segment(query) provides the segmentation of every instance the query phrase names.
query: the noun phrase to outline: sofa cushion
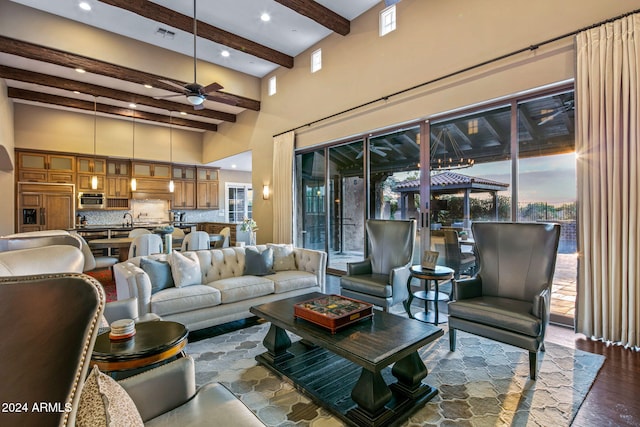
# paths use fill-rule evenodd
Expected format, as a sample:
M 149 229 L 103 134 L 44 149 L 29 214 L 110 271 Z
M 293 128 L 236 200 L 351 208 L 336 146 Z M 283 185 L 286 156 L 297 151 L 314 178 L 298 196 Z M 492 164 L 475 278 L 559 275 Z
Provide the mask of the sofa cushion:
M 269 276 L 269 279 L 274 281 L 275 285 L 275 293 L 277 294 L 295 290 L 318 286 L 317 277 L 315 274 L 303 271 L 293 270 L 288 271 L 281 271 L 272 276 Z
M 159 261 L 149 258 L 142 258 L 140 261 L 140 268 L 146 272 L 149 277 L 152 288 L 151 293 L 153 294 L 159 291 L 170 287 L 174 287 L 174 283 L 171 268 L 168 262 Z
M 187 287 L 175 288 L 169 288 L 159 292 L 151 296 L 151 304 L 152 312 L 162 316 L 186 312 L 203 308 L 215 306 L 221 304 L 221 295 L 219 291 L 213 287 L 202 285 L 192 285 Z
M 275 286 L 273 281 L 263 277 L 251 276 L 243 276 L 239 277 L 234 277 L 215 281 L 207 284 L 207 285 L 220 291 L 222 303 L 230 303 L 245 300 L 256 297 L 267 295 L 274 293 Z
M 247 247 L 245 253 L 245 260 L 244 275 L 248 275 L 261 276 L 273 274 L 274 272 L 269 266 L 273 264 L 273 252 L 271 248 L 268 248 L 260 253 L 257 248 L 251 247 Z
M 294 251 L 293 245 L 287 244 L 267 244 L 268 247 L 272 248 L 273 252 L 273 268 L 275 271 L 279 271 L 296 270 Z
M 98 367 L 94 366 L 83 385 L 75 424 L 79 427 L 124 426 L 143 426 L 143 421 L 132 399 L 122 387 L 115 380 L 99 371 Z
M 201 277 L 200 264 L 197 256 L 193 253 L 187 252 L 184 254 L 173 250 L 169 258 L 169 262 L 170 264 L 174 282 L 176 287 L 183 287 L 197 284 L 201 284 Z

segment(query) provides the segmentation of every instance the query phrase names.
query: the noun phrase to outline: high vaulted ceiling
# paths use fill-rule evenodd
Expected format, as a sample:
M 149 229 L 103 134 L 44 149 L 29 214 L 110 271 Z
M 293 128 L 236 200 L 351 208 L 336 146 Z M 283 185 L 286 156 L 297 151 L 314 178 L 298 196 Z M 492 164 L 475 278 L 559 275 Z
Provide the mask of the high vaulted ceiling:
M 233 76 L 259 79 L 279 67 L 293 68 L 296 56 L 333 32 L 344 36 L 349 33 L 351 20 L 378 4 L 380 0 L 198 0 L 196 4 L 197 30 L 197 83 L 206 86 L 215 82 L 201 76 L 200 69 L 210 63 L 228 70 L 214 80 L 224 88 L 209 92 L 201 110 L 194 110 L 179 88 L 194 81 L 194 67 L 182 77 L 163 75 L 163 64 L 158 64 L 157 71 L 141 70 L 135 61 L 123 61 L 123 56 L 111 59 L 99 56 L 101 46 L 96 46 L 96 56 L 69 51 L 52 33 L 46 39 L 46 44 L 34 43 L 0 28 L 0 77 L 7 81 L 9 97 L 18 102 L 43 104 L 55 108 L 67 108 L 130 117 L 200 130 L 216 131 L 218 123 L 235 123 L 236 116 L 246 110 L 260 110 L 260 99 L 232 91 L 239 86 Z M 187 55 L 180 60 L 193 61 L 194 47 L 193 31 L 194 2 L 190 0 L 84 0 L 92 7 L 89 12 L 78 7 L 82 0 L 0 0 L 0 9 L 18 12 L 32 9 L 132 39 L 166 50 L 168 58 L 177 53 Z M 260 18 L 265 12 L 271 17 L 267 23 Z M 33 32 L 45 32 L 49 29 L 33 27 Z M 85 70 L 82 74 L 75 72 L 76 67 Z M 137 104 L 134 111 L 130 103 Z

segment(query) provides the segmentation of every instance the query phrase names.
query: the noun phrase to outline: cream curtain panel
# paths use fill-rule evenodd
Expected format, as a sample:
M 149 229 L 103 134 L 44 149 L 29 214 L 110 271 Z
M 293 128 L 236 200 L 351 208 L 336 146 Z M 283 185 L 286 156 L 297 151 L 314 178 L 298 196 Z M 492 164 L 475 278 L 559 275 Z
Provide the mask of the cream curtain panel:
M 638 82 L 640 67 L 640 15 L 634 14 L 579 33 L 576 38 L 577 60 L 576 90 L 577 112 L 576 146 L 578 157 L 578 198 L 580 202 L 578 235 L 582 251 L 579 266 L 578 295 L 576 315 L 576 330 L 588 336 L 635 347 L 640 344 L 640 228 L 638 219 L 640 214 L 640 150 L 640 88 Z
M 273 214 L 274 221 L 273 226 L 273 243 L 292 243 L 293 239 L 293 158 L 295 134 L 293 130 L 284 134 L 274 137 L 273 174 L 273 186 L 272 197 L 274 209 Z

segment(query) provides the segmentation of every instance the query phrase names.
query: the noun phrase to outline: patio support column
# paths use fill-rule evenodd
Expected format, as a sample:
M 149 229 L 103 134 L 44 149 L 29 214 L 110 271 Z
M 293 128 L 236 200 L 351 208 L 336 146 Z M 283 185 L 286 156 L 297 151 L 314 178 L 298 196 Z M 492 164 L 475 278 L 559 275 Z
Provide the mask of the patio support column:
M 471 226 L 470 213 L 470 189 L 465 189 L 464 197 L 463 212 L 463 225 L 464 229 L 468 230 Z
M 415 206 L 415 193 L 407 193 L 406 204 L 406 215 L 401 219 L 408 219 L 415 218 L 417 219 L 418 214 L 416 209 Z
M 495 216 L 495 220 L 498 221 L 499 219 L 498 199 L 497 193 L 495 192 L 490 193 L 492 194 L 493 204 Z

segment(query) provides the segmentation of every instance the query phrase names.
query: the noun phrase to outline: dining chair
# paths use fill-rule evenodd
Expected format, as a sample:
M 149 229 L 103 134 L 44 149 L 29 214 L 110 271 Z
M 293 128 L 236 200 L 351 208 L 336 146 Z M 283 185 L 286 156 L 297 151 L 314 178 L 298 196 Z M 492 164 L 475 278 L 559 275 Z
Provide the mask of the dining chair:
M 191 251 L 209 249 L 210 245 L 209 234 L 203 231 L 196 231 L 187 234 L 184 239 L 182 245 L 181 251 Z
M 85 260 L 85 265 L 83 271 L 84 272 L 109 268 L 111 270 L 112 280 L 113 278 L 113 271 L 112 267 L 119 261 L 119 257 L 105 256 L 95 256 L 92 251 L 85 239 L 79 234 L 74 234 L 81 242 L 81 250 L 84 256 Z
M 229 247 L 230 245 L 230 236 L 231 230 L 230 232 L 230 227 L 223 227 L 218 234 L 222 235 L 224 238 L 222 242 L 220 247 Z
M 128 237 L 133 238 L 142 235 L 148 234 L 152 234 L 153 233 L 149 230 L 144 228 L 134 228 L 129 232 Z
M 134 237 L 129 249 L 129 259 L 137 256 L 144 256 L 163 252 L 163 244 L 162 239 L 159 235 L 148 233 L 150 234 L 145 234 Z
M 461 274 L 473 275 L 476 264 L 476 256 L 472 253 L 462 251 L 460 245 L 458 231 L 451 229 L 444 230 L 444 261 L 446 266 L 454 270 L 454 276 L 456 280 L 459 279 Z

